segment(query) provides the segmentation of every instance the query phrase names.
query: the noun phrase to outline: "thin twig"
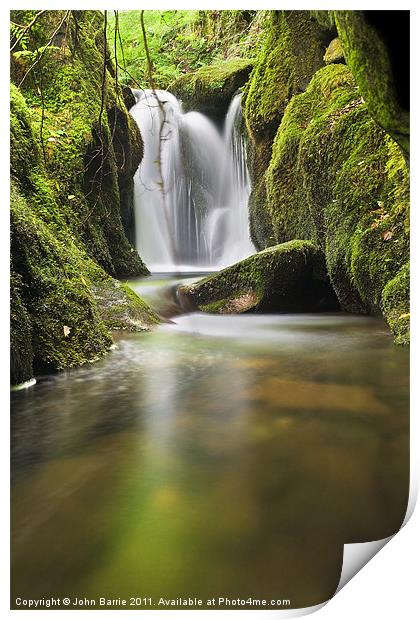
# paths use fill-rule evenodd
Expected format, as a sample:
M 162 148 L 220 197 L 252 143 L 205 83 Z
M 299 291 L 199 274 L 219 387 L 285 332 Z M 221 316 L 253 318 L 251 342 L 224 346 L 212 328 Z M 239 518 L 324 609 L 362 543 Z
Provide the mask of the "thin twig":
M 65 15 L 53 33 L 47 44 L 39 55 L 35 61 L 27 71 L 19 84 L 19 89 L 29 74 L 41 60 L 44 55 L 46 51 L 50 46 L 56 35 L 65 21 L 68 17 L 72 11 L 66 11 Z
M 21 34 L 13 45 L 10 49 L 10 52 L 13 52 L 14 50 L 19 44 L 22 40 L 26 34 L 32 27 L 35 24 L 39 17 L 40 17 L 47 11 L 45 10 L 40 10 L 35 16 L 29 24 L 23 29 Z

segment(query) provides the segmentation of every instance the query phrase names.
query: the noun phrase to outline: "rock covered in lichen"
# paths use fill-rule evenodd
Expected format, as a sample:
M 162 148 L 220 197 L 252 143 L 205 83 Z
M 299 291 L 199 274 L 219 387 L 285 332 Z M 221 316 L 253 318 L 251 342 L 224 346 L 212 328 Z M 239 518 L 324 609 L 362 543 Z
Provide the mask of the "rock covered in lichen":
M 185 307 L 191 309 L 195 307 L 205 312 L 224 314 L 235 314 L 249 311 L 264 312 L 295 312 L 325 310 L 336 308 L 336 298 L 328 282 L 323 255 L 317 247 L 309 241 L 294 240 L 264 250 L 194 284 L 181 286 L 178 291 L 180 303 Z
M 343 48 L 340 39 L 336 36 L 329 44 L 325 52 L 324 56 L 324 60 L 325 64 L 341 63 L 345 63 L 345 57 Z

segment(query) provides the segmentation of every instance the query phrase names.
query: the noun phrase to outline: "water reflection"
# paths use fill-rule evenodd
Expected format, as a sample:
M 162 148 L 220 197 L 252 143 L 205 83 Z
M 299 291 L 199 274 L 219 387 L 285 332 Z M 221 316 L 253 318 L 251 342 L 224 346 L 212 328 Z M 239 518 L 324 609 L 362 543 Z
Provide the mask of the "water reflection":
M 293 607 L 315 605 L 332 595 L 340 577 L 343 543 L 375 540 L 395 533 L 404 519 L 408 489 L 408 353 L 394 346 L 384 324 L 379 320 L 341 315 L 211 317 L 199 314 L 179 317 L 153 334 L 123 336 L 113 354 L 98 364 L 43 379 L 34 389 L 13 394 L 12 437 L 13 472 L 12 557 L 13 596 L 164 596 L 289 598 Z

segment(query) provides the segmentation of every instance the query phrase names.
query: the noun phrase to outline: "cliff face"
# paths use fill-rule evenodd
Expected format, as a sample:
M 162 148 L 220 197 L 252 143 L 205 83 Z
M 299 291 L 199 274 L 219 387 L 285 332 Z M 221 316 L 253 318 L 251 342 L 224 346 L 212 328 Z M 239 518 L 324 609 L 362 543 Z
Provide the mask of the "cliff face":
M 293 239 L 307 239 L 316 242 L 325 254 L 329 276 L 343 310 L 385 315 L 398 343 L 409 340 L 408 259 L 409 222 L 408 217 L 409 193 L 407 164 L 408 138 L 407 113 L 401 107 L 386 44 L 378 30 L 373 31 L 363 12 L 273 12 L 270 32 L 245 91 L 244 113 L 253 148 L 251 164 L 254 182 L 250 208 L 250 222 L 254 241 L 260 249 Z M 333 64 L 327 51 L 332 40 L 336 50 L 341 42 L 344 53 L 335 54 Z
M 46 11 L 12 53 L 11 120 L 11 230 L 12 310 L 11 314 L 12 384 L 30 379 L 34 368 L 63 368 L 95 360 L 106 352 L 112 342 L 101 309 L 102 298 L 95 295 L 97 285 L 113 290 L 117 283 L 111 277 L 147 274 L 147 269 L 127 238 L 131 234 L 132 198 L 132 177 L 142 158 L 142 140 L 136 125 L 128 114 L 113 67 L 104 48 L 103 15 L 94 11 Z M 119 289 L 120 302 L 133 310 L 136 317 L 136 328 L 145 328 L 159 320 L 141 300 Z M 34 12 L 14 11 L 11 18 L 14 24 L 29 23 Z M 143 321 L 138 321 L 140 308 Z M 130 320 L 125 327 L 133 328 Z

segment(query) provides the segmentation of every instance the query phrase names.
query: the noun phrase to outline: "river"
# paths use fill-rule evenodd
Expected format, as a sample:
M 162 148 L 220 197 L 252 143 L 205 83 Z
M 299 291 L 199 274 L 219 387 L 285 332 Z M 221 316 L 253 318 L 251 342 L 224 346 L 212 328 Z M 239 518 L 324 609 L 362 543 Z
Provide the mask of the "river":
M 155 608 L 159 597 L 245 597 L 290 599 L 290 607 L 312 606 L 332 596 L 340 577 L 343 543 L 381 539 L 399 530 L 407 506 L 409 466 L 408 351 L 395 345 L 383 320 L 345 314 L 212 316 L 199 313 L 177 316 L 151 333 L 117 334 L 115 350 L 99 363 L 39 378 L 36 387 L 12 393 L 12 608 L 16 597 L 145 597 L 134 607 Z M 152 278 L 130 284 L 161 311 L 177 278 Z

